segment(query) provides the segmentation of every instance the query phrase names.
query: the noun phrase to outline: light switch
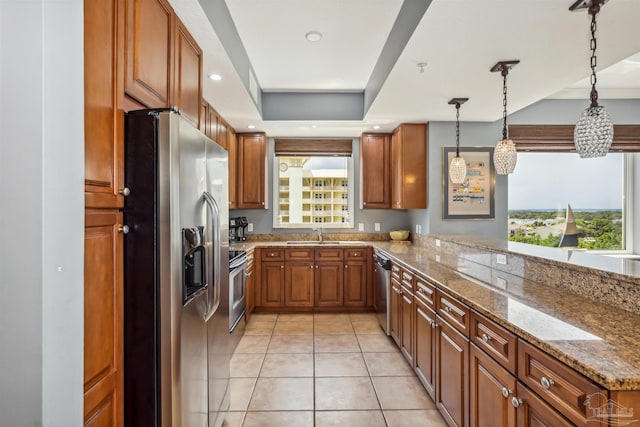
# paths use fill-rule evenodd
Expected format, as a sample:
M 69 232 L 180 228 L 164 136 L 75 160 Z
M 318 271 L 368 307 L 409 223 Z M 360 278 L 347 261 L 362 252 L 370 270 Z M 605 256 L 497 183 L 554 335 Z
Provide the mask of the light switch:
M 435 241 L 435 245 L 438 247 L 442 246 L 441 245 L 441 243 L 440 239 L 436 239 Z
M 253 223 L 248 223 L 247 227 L 247 231 L 249 232 L 253 232 L 254 226 L 253 228 Z
M 358 231 L 362 231 L 360 232 L 364 231 L 364 223 L 358 223 Z
M 374 230 L 379 232 L 381 230 L 380 223 L 375 223 L 374 226 Z

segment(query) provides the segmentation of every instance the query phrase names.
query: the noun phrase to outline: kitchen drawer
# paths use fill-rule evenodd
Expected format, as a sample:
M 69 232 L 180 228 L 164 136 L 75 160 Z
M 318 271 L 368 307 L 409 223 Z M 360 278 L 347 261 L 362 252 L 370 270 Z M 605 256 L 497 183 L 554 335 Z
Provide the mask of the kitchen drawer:
M 281 248 L 261 248 L 261 260 L 279 261 L 283 261 L 285 258 L 284 254 L 285 250 Z
M 392 264 L 391 267 L 391 276 L 398 280 L 399 283 L 401 280 L 401 268 L 396 264 Z
M 401 271 L 401 281 L 402 285 L 408 289 L 413 290 L 413 279 L 414 277 L 412 273 L 407 270 L 403 269 Z
M 456 329 L 467 337 L 469 337 L 470 317 L 470 309 L 447 294 L 441 291 L 436 294 L 436 311 L 441 317 L 447 321 Z
M 315 261 L 328 261 L 343 260 L 343 248 L 315 248 Z
M 485 317 L 473 311 L 470 313 L 470 337 L 471 341 L 505 368 L 514 375 L 517 375 L 517 337 L 513 334 Z
M 604 397 L 608 396 L 607 391 L 572 369 L 523 340 L 519 340 L 518 347 L 518 379 L 578 426 L 587 426 L 587 418 L 592 415 L 585 404 L 588 397 L 600 392 Z M 588 426 L 600 425 L 600 423 L 590 420 Z
M 367 259 L 368 249 L 366 248 L 347 248 L 349 249 L 344 249 L 344 259 L 349 260 L 365 260 Z
M 435 307 L 436 291 L 435 287 L 430 283 L 421 277 L 416 274 L 414 283 L 415 295 L 426 305 L 430 308 L 435 311 Z
M 289 261 L 314 261 L 314 248 L 304 247 L 306 248 L 287 248 L 285 251 L 285 259 Z

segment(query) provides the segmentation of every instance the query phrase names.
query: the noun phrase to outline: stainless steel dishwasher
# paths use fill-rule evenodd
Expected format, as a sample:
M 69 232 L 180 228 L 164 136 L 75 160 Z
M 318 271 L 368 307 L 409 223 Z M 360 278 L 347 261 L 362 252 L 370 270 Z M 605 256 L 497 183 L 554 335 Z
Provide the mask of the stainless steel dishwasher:
M 375 302 L 374 306 L 378 320 L 385 333 L 388 335 L 390 334 L 390 315 L 389 311 L 390 305 L 390 280 L 391 260 L 386 255 L 376 251 L 373 256 L 375 268 Z

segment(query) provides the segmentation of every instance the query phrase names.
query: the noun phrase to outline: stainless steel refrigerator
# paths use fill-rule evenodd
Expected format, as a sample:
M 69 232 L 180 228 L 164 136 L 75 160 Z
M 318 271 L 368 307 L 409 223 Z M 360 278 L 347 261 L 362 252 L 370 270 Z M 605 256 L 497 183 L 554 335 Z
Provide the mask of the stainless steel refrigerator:
M 228 233 L 228 153 L 205 136 L 172 109 L 132 111 L 125 115 L 125 183 L 130 193 L 125 199 L 124 218 L 129 230 L 124 240 L 124 325 L 125 425 L 131 427 L 143 426 L 164 427 L 216 427 L 221 425 L 229 405 L 229 383 L 231 347 L 229 334 Z

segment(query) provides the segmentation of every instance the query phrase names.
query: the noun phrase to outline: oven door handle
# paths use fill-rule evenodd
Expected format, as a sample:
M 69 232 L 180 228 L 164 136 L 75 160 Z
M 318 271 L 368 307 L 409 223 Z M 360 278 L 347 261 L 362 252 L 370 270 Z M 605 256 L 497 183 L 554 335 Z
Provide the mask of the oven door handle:
M 207 280 L 210 285 L 208 290 L 207 309 L 205 316 L 205 321 L 208 321 L 218 309 L 220 302 L 220 287 L 221 260 L 220 211 L 219 206 L 214 197 L 209 192 L 203 192 L 203 198 L 210 214 L 210 221 L 207 214 L 207 224 L 212 236 L 207 258 Z

